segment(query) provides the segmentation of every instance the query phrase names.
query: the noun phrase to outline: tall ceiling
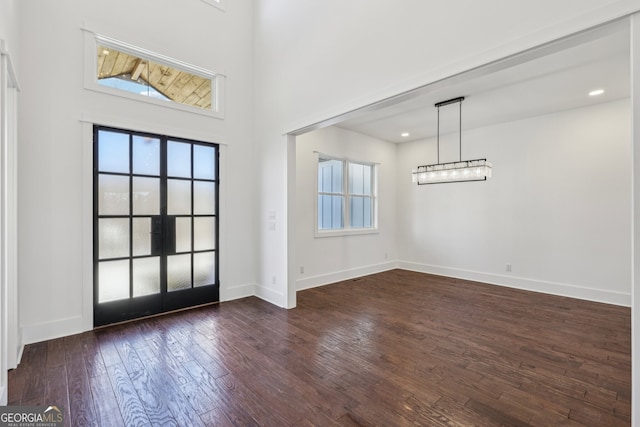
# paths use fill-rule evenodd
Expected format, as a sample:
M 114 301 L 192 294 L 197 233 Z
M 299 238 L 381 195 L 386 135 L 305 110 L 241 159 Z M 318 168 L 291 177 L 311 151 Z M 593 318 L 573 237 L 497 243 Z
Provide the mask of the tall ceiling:
M 584 34 L 577 35 L 566 39 L 432 85 L 347 115 L 337 126 L 390 142 L 400 143 L 434 137 L 437 131 L 437 110 L 434 103 L 462 96 L 466 98 L 462 104 L 462 130 L 469 129 L 572 109 L 629 97 L 630 91 L 629 30 L 627 21 L 621 21 Z M 440 133 L 457 132 L 459 124 L 458 104 L 441 107 Z M 597 96 L 589 96 L 590 91 L 603 88 L 604 94 Z M 405 132 L 409 133 L 408 138 L 400 135 Z

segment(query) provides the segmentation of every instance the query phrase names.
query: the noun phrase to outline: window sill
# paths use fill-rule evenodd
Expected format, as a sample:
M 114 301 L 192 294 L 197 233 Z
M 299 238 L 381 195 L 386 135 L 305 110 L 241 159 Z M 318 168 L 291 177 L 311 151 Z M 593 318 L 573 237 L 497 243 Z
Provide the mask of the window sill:
M 379 230 L 376 228 L 368 228 L 364 229 L 351 229 L 329 230 L 316 230 L 314 238 L 339 237 L 355 235 L 360 235 L 379 234 Z

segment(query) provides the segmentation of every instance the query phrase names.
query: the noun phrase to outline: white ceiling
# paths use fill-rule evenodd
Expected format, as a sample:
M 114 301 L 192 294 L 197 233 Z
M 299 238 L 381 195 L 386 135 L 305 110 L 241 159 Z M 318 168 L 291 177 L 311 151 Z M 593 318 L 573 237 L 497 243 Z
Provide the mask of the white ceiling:
M 551 44 L 432 85 L 347 115 L 337 126 L 384 140 L 397 143 L 413 141 L 436 136 L 437 128 L 437 111 L 435 103 L 461 96 L 466 98 L 462 104 L 462 126 L 463 130 L 581 107 L 628 97 L 630 92 L 629 31 L 627 22 L 623 21 Z M 459 122 L 458 103 L 440 108 L 440 135 L 458 130 Z M 597 88 L 605 89 L 605 94 L 591 98 L 588 93 Z M 402 132 L 410 132 L 410 137 L 401 137 Z

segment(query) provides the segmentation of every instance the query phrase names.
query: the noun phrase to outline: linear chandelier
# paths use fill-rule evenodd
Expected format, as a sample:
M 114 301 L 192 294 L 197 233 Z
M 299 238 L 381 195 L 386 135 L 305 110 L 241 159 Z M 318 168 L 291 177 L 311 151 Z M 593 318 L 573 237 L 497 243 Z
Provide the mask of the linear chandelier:
M 437 159 L 438 163 L 434 164 L 417 166 L 417 169 L 412 171 L 412 182 L 417 183 L 419 185 L 456 182 L 479 181 L 484 181 L 491 177 L 492 173 L 492 164 L 485 159 L 462 160 L 461 127 L 461 120 L 462 102 L 466 98 L 462 97 L 452 99 L 440 102 L 435 104 L 438 113 L 437 118 Z M 459 160 L 454 162 L 440 163 L 440 122 L 440 107 L 455 103 L 459 103 Z

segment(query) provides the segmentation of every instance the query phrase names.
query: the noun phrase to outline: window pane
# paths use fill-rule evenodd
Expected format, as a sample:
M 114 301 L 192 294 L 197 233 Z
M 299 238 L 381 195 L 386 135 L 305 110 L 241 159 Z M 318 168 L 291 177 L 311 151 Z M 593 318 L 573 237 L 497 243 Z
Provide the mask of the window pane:
M 194 218 L 194 250 L 210 250 L 215 249 L 215 218 L 211 217 L 200 217 L 198 218 Z
M 350 214 L 351 218 L 350 219 L 351 227 L 356 228 L 363 228 L 363 197 L 353 197 L 349 200 L 351 201 L 350 206 Z
M 151 253 L 151 218 L 133 218 L 133 233 L 132 237 L 133 241 L 133 256 L 150 255 Z
M 181 180 L 171 180 L 167 180 L 167 214 L 172 215 L 191 214 L 191 181 Z
M 191 218 L 186 218 L 182 217 L 180 218 L 176 218 L 176 230 L 175 234 L 176 244 L 176 252 L 191 252 Z
M 149 258 L 133 259 L 133 295 L 134 297 L 160 293 L 160 257 L 153 257 Z
M 121 133 L 111 132 L 100 130 L 98 137 L 98 164 L 99 171 L 107 172 L 129 173 L 129 135 Z
M 212 78 L 204 77 L 166 65 L 159 63 L 109 47 L 98 45 L 97 50 L 97 80 L 100 85 L 135 94 L 191 106 L 202 109 L 211 110 L 214 97 L 212 93 Z
M 216 279 L 215 276 L 215 252 L 207 252 L 203 253 L 194 254 L 194 287 L 214 284 Z
M 169 256 L 167 259 L 167 283 L 168 291 L 172 291 L 189 288 L 191 287 L 191 255 L 187 254 L 188 255 L 179 255 Z
M 369 228 L 373 227 L 372 216 L 373 207 L 372 206 L 373 202 L 373 198 L 364 198 L 363 215 L 363 227 L 368 228 Z
M 99 285 L 99 289 L 98 302 L 100 303 L 129 298 L 129 260 L 123 260 L 119 261 L 112 261 L 100 262 L 98 267 Z
M 112 175 L 100 174 L 99 179 L 99 215 L 129 215 L 129 177 Z
M 100 219 L 98 227 L 99 229 L 99 259 L 129 257 L 129 218 L 110 218 L 108 219 Z
M 318 202 L 318 229 L 339 229 L 343 228 L 343 196 L 319 195 Z
M 353 228 L 371 228 L 372 224 L 372 199 L 368 197 L 352 196 L 350 199 L 350 226 Z
M 349 163 L 349 193 L 354 194 L 363 194 L 364 187 L 363 176 L 363 165 L 353 163 Z
M 175 142 L 167 142 L 167 176 L 191 178 L 191 144 Z
M 158 215 L 160 210 L 160 182 L 159 178 L 151 178 L 133 177 L 133 215 Z
M 319 185 L 319 192 L 326 192 L 343 193 L 343 176 L 343 164 L 341 160 L 319 159 L 319 167 L 318 171 Z
M 372 176 L 373 166 L 369 165 L 363 165 L 363 190 L 362 194 L 367 195 L 372 195 Z
M 193 195 L 194 199 L 194 214 L 199 215 L 215 214 L 215 182 L 194 181 L 194 191 Z
M 214 147 L 199 145 L 193 145 L 194 155 L 194 178 L 201 179 L 215 179 L 215 172 L 216 150 Z
M 133 136 L 133 173 L 147 175 L 159 175 L 160 159 L 160 143 L 159 139 L 139 136 Z

